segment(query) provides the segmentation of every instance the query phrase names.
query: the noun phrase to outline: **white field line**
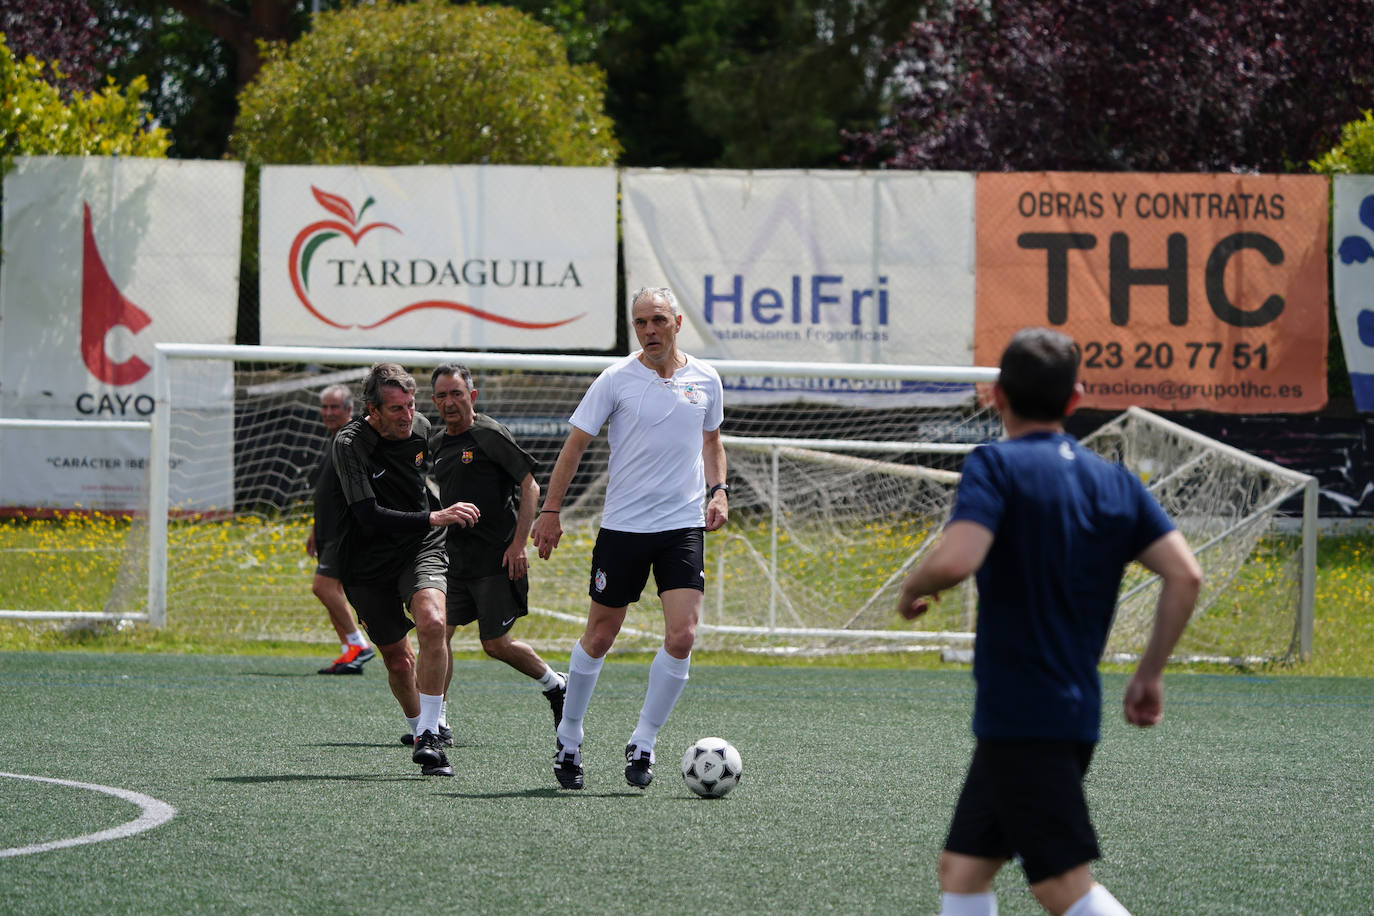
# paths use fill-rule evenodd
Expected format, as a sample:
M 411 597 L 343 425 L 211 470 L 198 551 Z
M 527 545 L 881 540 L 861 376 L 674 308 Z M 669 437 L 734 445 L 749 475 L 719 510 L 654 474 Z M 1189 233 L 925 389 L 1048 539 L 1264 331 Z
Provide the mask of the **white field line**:
M 136 792 L 112 787 L 66 780 L 5 772 L 0 772 L 0 777 L 41 782 L 102 793 L 122 799 L 140 807 L 142 813 L 135 819 L 116 827 L 85 835 L 26 846 L 0 849 L 0 858 L 10 857 L 124 838 L 155 828 L 171 820 L 178 813 L 174 807 L 161 801 Z

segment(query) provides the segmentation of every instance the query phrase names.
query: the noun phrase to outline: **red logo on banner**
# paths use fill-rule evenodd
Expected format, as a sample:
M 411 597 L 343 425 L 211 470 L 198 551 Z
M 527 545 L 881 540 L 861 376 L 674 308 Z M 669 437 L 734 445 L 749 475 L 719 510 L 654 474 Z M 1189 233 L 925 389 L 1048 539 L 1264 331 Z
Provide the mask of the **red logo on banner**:
M 483 310 L 465 303 L 443 300 L 427 300 L 410 303 L 370 323 L 362 324 L 346 324 L 327 317 L 311 300 L 309 294 L 309 265 L 316 251 L 323 243 L 342 235 L 356 246 L 364 236 L 376 229 L 385 229 L 401 234 L 401 230 L 393 224 L 380 222 L 360 224 L 363 213 L 375 202 L 370 196 L 356 214 L 348 201 L 341 196 L 323 191 L 312 185 L 312 193 L 321 207 L 340 218 L 317 221 L 305 227 L 294 238 L 289 254 L 288 267 L 294 292 L 307 311 L 324 324 L 340 329 L 359 328 L 366 331 L 379 327 L 402 315 L 426 309 L 439 309 L 462 312 L 483 320 L 511 327 L 535 330 L 549 329 L 574 321 L 583 316 L 547 323 L 524 322 Z
M 138 356 L 132 356 L 123 362 L 115 363 L 105 350 L 105 339 L 109 331 L 117 327 L 126 327 L 131 334 L 137 334 L 153 322 L 147 314 L 123 296 L 108 273 L 94 239 L 90 206 L 83 202 L 82 315 L 81 348 L 83 360 L 91 373 L 102 382 L 118 386 L 129 385 L 143 378 L 150 370 L 150 366 Z

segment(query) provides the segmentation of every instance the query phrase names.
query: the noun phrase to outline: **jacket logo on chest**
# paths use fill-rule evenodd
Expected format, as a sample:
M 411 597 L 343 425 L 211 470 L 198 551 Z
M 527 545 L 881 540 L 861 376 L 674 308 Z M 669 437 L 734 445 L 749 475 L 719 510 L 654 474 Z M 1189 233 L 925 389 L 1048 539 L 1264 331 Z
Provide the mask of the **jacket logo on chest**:
M 460 459 L 463 464 L 470 464 L 474 459 L 474 451 L 471 449 L 464 449 L 461 453 Z

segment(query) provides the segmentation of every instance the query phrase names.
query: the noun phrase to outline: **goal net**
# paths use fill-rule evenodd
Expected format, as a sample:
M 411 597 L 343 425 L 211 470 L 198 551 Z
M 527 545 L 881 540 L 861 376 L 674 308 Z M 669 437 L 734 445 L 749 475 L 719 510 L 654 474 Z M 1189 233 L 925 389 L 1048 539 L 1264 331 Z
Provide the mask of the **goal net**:
M 893 611 L 901 578 L 932 544 L 952 504 L 963 454 L 1001 432 L 994 413 L 978 404 L 973 383 L 996 377 L 991 369 L 716 362 L 728 386 L 724 435 L 731 488 L 731 523 L 706 538 L 707 585 L 697 646 L 780 652 L 823 652 L 971 646 L 976 604 L 972 587 L 947 595 L 915 629 Z M 369 364 L 388 359 L 410 368 L 420 386 L 416 404 L 437 422 L 430 400 L 429 371 L 441 362 L 462 361 L 474 371 L 478 409 L 505 424 L 541 464 L 535 476 L 544 484 L 568 430 L 567 418 L 607 358 L 507 354 L 161 345 L 154 372 L 165 379 L 176 364 L 233 363 L 232 378 L 211 370 L 179 371 L 159 396 L 151 487 L 153 598 L 164 602 L 168 626 L 248 637 L 332 641 L 332 629 L 308 586 L 314 563 L 304 551 L 312 514 L 310 473 L 325 443 L 317 408 L 322 388 L 342 382 L 357 392 Z M 1179 523 L 1197 516 L 1200 528 L 1186 530 L 1191 542 L 1213 535 L 1211 519 L 1224 510 L 1237 520 L 1206 550 L 1212 607 L 1245 589 L 1263 589 L 1292 636 L 1299 615 L 1295 595 L 1301 570 L 1265 561 L 1260 582 L 1247 573 L 1256 551 L 1290 549 L 1267 535 L 1285 500 L 1257 484 L 1228 502 L 1215 496 L 1233 479 L 1220 458 L 1199 459 L 1163 442 L 1148 446 L 1153 427 L 1136 424 L 1099 438 L 1139 473 L 1148 473 L 1140 461 L 1159 462 L 1151 482 Z M 604 493 L 607 458 L 604 433 L 587 450 L 563 507 L 564 539 L 549 561 L 531 562 L 531 615 L 516 628 L 520 638 L 544 648 L 566 649 L 580 632 L 587 608 L 588 565 Z M 1251 627 L 1251 603 L 1232 598 L 1234 626 L 1192 650 L 1210 655 L 1281 656 L 1290 650 L 1269 638 L 1270 625 Z M 617 649 L 651 648 L 662 639 L 661 610 L 651 586 L 629 612 Z M 181 504 L 169 496 L 166 467 L 180 476 L 179 492 L 214 492 L 196 484 L 196 475 L 233 476 L 232 502 L 220 505 Z M 232 404 L 233 432 L 230 447 L 200 441 L 204 410 Z M 1131 580 L 1118 629 L 1134 628 L 1150 597 L 1150 583 Z M 856 397 L 851 379 L 870 379 L 872 391 L 897 393 L 897 397 Z M 1217 466 L 1203 481 L 1167 462 Z M 1245 474 L 1287 480 L 1281 468 L 1261 472 L 1247 455 Z M 777 390 L 807 390 L 809 401 L 777 399 Z M 1236 458 L 1215 442 L 1201 453 Z M 1131 642 L 1114 638 L 1113 651 L 1138 651 Z M 476 643 L 464 627 L 454 645 Z M 765 399 L 751 394 L 762 386 L 775 393 Z M 200 381 L 221 391 L 193 390 Z
M 0 506 L 0 619 L 29 621 L 148 622 L 149 590 L 148 487 L 146 461 L 151 425 L 148 421 L 0 419 L 0 466 L 21 464 L 17 456 L 29 457 L 39 448 L 56 475 L 73 468 L 115 478 L 110 468 L 119 469 L 118 479 L 58 494 L 46 492 L 40 483 L 26 478 Z M 111 500 L 122 508 L 101 508 Z

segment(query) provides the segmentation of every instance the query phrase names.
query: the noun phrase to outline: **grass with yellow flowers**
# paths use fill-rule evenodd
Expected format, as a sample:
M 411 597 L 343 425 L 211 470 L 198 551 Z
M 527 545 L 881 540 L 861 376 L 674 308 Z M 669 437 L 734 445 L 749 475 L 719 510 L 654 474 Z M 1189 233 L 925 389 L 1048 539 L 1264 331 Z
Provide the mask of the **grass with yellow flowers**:
M 305 552 L 309 516 L 299 511 L 280 515 L 176 519 L 169 525 L 168 626 L 0 619 L 0 650 L 97 649 L 101 650 L 280 655 L 320 654 L 336 639 L 309 585 L 315 562 Z M 45 519 L 12 518 L 0 521 L 0 609 L 136 613 L 146 606 L 146 530 L 125 516 L 83 511 Z M 729 532 L 708 539 L 707 566 L 722 595 L 745 595 L 742 605 L 727 608 L 734 620 L 768 604 L 758 569 L 776 554 L 783 586 L 815 603 L 835 607 L 834 619 L 812 625 L 844 627 L 875 590 L 930 533 L 929 525 L 914 521 L 857 527 L 842 536 L 811 536 L 801 527 L 784 528 L 774 541 L 765 519 L 733 518 Z M 1314 648 L 1310 660 L 1239 666 L 1313 675 L 1374 676 L 1374 534 L 1321 537 L 1318 547 Z M 1276 538 L 1263 542 L 1221 597 L 1195 619 L 1184 642 L 1204 648 L 1248 627 L 1292 628 L 1291 615 L 1276 606 L 1288 600 L 1276 581 L 1291 581 L 1292 542 Z M 553 559 L 535 567 L 538 606 L 558 609 L 564 616 L 532 616 L 519 624 L 519 637 L 544 646 L 569 646 L 581 628 L 575 617 L 585 612 L 585 575 L 594 529 L 571 526 Z M 878 652 L 807 660 L 809 664 L 879 667 L 941 667 L 936 654 Z M 932 629 L 962 629 L 967 609 L 947 600 L 922 623 Z M 881 628 L 898 626 L 886 596 L 863 615 L 862 626 Z M 729 663 L 767 664 L 759 655 L 702 651 L 697 657 Z M 708 585 L 703 618 L 709 623 L 723 599 Z M 656 607 L 650 606 L 644 619 L 657 618 Z M 651 584 L 644 604 L 653 605 Z

